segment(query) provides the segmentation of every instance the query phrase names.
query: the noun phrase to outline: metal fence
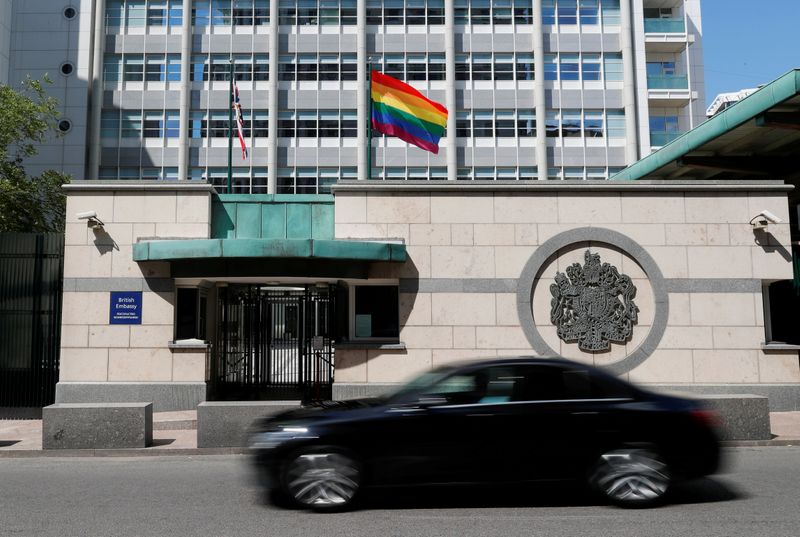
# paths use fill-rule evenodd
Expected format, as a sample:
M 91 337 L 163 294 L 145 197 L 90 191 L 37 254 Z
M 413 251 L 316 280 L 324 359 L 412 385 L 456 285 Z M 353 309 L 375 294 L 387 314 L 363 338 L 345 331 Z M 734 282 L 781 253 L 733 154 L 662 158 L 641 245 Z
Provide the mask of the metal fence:
M 42 407 L 54 403 L 56 383 L 58 379 L 63 267 L 64 235 L 56 233 L 0 233 L 0 407 Z

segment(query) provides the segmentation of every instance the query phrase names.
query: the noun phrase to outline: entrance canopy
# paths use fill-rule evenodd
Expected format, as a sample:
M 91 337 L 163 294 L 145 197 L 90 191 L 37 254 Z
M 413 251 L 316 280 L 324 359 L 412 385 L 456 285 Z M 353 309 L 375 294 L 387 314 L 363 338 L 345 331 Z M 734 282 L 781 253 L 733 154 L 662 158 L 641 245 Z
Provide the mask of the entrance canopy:
M 360 261 L 373 262 L 405 262 L 407 249 L 401 241 L 338 240 L 334 238 L 334 214 L 333 195 L 217 195 L 212 203 L 211 235 L 208 239 L 143 240 L 133 246 L 134 261 L 162 261 L 271 259 L 292 261 L 317 259 L 332 262 Z

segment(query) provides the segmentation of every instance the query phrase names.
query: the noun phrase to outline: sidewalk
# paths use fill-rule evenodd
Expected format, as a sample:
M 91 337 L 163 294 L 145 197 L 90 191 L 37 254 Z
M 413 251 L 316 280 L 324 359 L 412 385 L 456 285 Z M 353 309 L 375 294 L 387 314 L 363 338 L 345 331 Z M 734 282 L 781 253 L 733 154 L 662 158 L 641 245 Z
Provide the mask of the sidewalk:
M 231 454 L 247 453 L 247 448 L 197 448 L 196 411 L 153 413 L 153 445 L 146 448 L 129 449 L 77 450 L 42 450 L 42 420 L 0 420 L 0 457 L 62 456 L 153 456 L 176 455 Z M 771 428 L 773 436 L 772 440 L 752 441 L 734 441 L 722 442 L 727 447 L 784 446 L 800 446 L 800 411 L 794 412 L 776 412 L 770 413 Z

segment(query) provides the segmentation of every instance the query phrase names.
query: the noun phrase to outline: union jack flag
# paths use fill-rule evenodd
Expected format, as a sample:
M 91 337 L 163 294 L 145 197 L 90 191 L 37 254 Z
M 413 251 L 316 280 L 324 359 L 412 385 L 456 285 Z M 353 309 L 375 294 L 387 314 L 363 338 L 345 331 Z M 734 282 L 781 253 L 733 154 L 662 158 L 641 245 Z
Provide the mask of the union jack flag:
M 233 80 L 233 101 L 232 105 L 234 110 L 238 136 L 242 151 L 242 159 L 244 160 L 248 157 L 248 152 L 245 141 L 244 134 L 244 121 L 241 107 L 238 87 L 235 78 Z

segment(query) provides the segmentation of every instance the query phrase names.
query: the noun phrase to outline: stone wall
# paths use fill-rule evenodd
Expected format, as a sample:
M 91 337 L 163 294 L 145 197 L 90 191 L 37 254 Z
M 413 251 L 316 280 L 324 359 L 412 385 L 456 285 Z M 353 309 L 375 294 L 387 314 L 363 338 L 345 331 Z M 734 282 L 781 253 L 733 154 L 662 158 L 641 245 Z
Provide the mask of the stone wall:
M 403 238 L 410 258 L 403 266 L 376 266 L 370 277 L 400 279 L 401 338 L 408 350 L 349 349 L 336 352 L 336 382 L 343 384 L 398 382 L 412 374 L 448 362 L 465 358 L 542 353 L 547 346 L 555 353 L 597 364 L 615 366 L 620 374 L 643 383 L 691 384 L 708 383 L 800 383 L 798 352 L 766 353 L 761 349 L 765 338 L 761 283 L 792 277 L 786 187 L 778 182 L 640 182 L 633 183 L 550 183 L 504 187 L 484 184 L 368 185 L 349 183 L 335 186 L 336 237 L 367 239 Z M 610 351 L 587 353 L 559 339 L 549 317 L 552 278 L 572 262 L 581 261 L 587 248 L 632 278 L 638 290 L 639 320 L 627 344 L 612 344 Z M 764 233 L 752 230 L 749 220 L 765 208 L 784 220 Z M 546 249 L 566 233 L 580 239 L 557 248 L 533 270 L 529 267 L 537 250 Z M 533 317 L 530 329 L 520 315 L 527 307 Z M 650 261 L 652 275 L 642 269 L 645 258 Z
M 132 244 L 143 238 L 208 238 L 210 230 L 210 189 L 209 185 L 129 184 L 118 182 L 114 184 L 77 183 L 67 187 L 66 227 L 60 382 L 62 395 L 65 383 L 157 383 L 205 382 L 206 353 L 202 351 L 171 350 L 168 345 L 173 338 L 174 286 L 169 271 L 169 264 L 159 262 L 137 263 L 132 260 Z M 142 321 L 140 325 L 110 325 L 109 320 L 110 291 L 142 291 Z M 104 224 L 103 229 L 93 229 L 76 214 L 93 210 Z M 71 399 L 75 399 L 80 390 L 70 389 Z M 86 393 L 86 401 L 100 397 Z

